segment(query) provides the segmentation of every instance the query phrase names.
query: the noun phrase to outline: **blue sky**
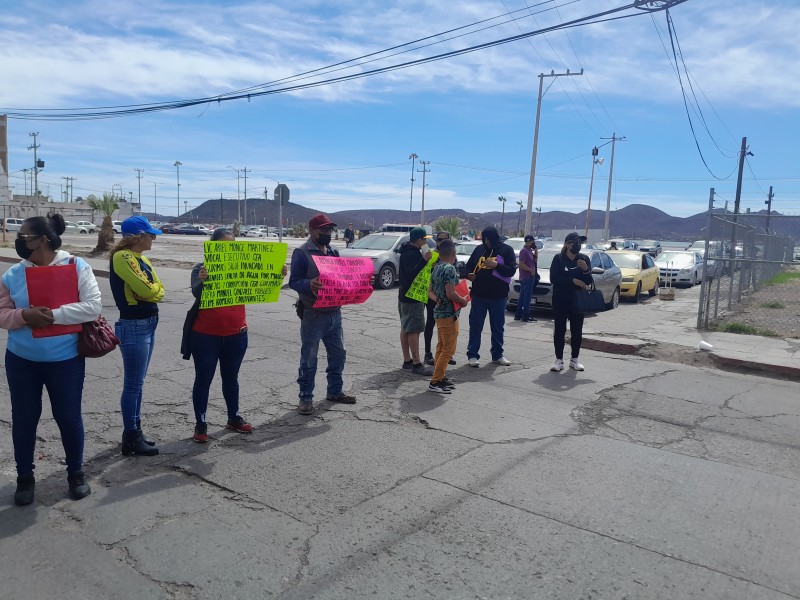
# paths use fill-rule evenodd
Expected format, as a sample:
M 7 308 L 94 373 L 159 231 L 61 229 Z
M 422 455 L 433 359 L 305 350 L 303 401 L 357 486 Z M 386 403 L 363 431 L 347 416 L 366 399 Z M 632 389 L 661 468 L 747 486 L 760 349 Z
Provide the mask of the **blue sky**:
M 690 107 L 698 143 L 715 180 L 701 160 L 690 128 L 678 80 L 657 32 L 670 49 L 664 12 L 560 31 L 437 62 L 308 90 L 122 118 L 86 121 L 9 121 L 10 181 L 15 193 L 23 193 L 22 169 L 33 164 L 29 132 L 39 131 L 40 155 L 46 162 L 39 189 L 58 198 L 64 177 L 75 177 L 75 196 L 121 189 L 138 195 L 135 167 L 144 170 L 141 191 L 144 210 L 153 210 L 155 186 L 159 213 L 173 216 L 178 210 L 175 161 L 181 161 L 181 212 L 210 198 L 236 198 L 237 175 L 229 166 L 248 169 L 248 197 L 272 193 L 276 180 L 288 183 L 294 202 L 328 211 L 358 208 L 409 208 L 412 151 L 428 162 L 426 209 L 460 208 L 480 212 L 500 209 L 499 195 L 508 198 L 507 213 L 527 196 L 539 72 L 586 70 L 584 76 L 557 79 L 543 100 L 534 204 L 548 210 L 582 211 L 587 206 L 592 148 L 614 133 L 627 139 L 617 144 L 611 208 L 642 202 L 681 217 L 704 211 L 710 186 L 716 187 L 720 205 L 735 198 L 737 152 L 744 135 L 753 154 L 745 171 L 741 209 L 761 210 L 770 184 L 775 187 L 775 210 L 800 215 L 800 183 L 794 150 L 800 133 L 800 80 L 794 75 L 799 54 L 800 5 L 795 1 L 688 0 L 670 10 L 677 35 L 708 130 Z M 507 17 L 486 23 L 495 27 L 370 64 L 374 67 L 507 37 L 626 4 L 611 0 L 528 1 L 510 0 L 422 1 L 280 0 L 272 2 L 134 2 L 67 1 L 6 2 L 0 15 L 0 110 L 110 106 L 208 97 L 304 72 L 513 11 L 516 22 Z M 596 169 L 592 208 L 605 208 L 610 145 L 599 149 L 606 162 Z M 416 173 L 413 207 L 419 211 L 422 174 Z

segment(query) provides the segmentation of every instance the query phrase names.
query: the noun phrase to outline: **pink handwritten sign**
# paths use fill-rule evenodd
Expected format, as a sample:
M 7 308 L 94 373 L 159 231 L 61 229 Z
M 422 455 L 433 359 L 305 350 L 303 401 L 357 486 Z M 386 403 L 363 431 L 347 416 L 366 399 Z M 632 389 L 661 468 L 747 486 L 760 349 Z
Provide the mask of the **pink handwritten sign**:
M 320 274 L 319 278 L 322 286 L 318 291 L 316 300 L 313 307 L 318 308 L 341 306 L 348 304 L 357 304 L 365 302 L 372 293 L 373 289 L 370 280 L 374 273 L 374 268 L 372 262 L 369 258 L 350 258 L 312 255 Z

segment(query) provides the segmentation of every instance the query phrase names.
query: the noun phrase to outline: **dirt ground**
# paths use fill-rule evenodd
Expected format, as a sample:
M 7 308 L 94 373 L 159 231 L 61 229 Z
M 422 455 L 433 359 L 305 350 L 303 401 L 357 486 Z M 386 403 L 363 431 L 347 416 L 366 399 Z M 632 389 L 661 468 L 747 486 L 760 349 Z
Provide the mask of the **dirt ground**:
M 761 330 L 772 332 L 778 337 L 791 338 L 800 338 L 800 279 L 793 279 L 785 283 L 763 287 L 758 291 L 751 294 L 746 298 L 728 314 L 718 321 L 719 325 L 734 323 L 746 324 Z M 800 272 L 800 267 L 794 267 L 793 271 Z

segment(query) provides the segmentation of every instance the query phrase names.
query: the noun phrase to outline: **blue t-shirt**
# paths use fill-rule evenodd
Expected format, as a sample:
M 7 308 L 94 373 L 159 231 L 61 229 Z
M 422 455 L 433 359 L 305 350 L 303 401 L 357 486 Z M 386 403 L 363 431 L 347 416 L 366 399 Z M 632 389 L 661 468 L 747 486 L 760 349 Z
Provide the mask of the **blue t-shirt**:
M 442 300 L 434 308 L 434 318 L 437 319 L 453 317 L 459 314 L 461 307 L 456 308 L 451 300 L 447 297 L 445 284 L 450 284 L 457 285 L 459 281 L 458 273 L 454 265 L 443 262 L 438 262 L 433 268 L 431 275 L 431 287 L 436 296 Z

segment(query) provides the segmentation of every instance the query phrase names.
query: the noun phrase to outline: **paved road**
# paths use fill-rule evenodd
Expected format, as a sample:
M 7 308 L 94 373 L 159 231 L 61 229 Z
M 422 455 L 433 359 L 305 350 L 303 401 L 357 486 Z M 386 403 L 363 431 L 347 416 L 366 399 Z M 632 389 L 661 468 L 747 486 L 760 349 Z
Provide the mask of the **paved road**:
M 353 407 L 319 405 L 314 418 L 295 413 L 299 329 L 290 290 L 275 304 L 249 307 L 250 346 L 242 371 L 242 410 L 257 428 L 249 437 L 226 431 L 218 380 L 212 389 L 208 445 L 192 443 L 191 366 L 179 356 L 179 331 L 190 301 L 188 270 L 161 268 L 169 292 L 163 304 L 154 358 L 145 391 L 144 426 L 160 443 L 162 454 L 154 459 L 119 456 L 121 364 L 118 354 L 89 361 L 83 405 L 87 432 L 86 467 L 94 493 L 78 503 L 67 499 L 59 439 L 48 410 L 39 431 L 36 504 L 26 508 L 10 507 L 14 479 L 7 389 L 0 387 L 0 444 L 1 496 L 9 503 L 0 510 L 0 598 L 315 598 L 720 598 L 800 598 L 800 468 L 798 383 L 653 359 L 586 351 L 581 354 L 588 371 L 552 374 L 551 323 L 522 324 L 507 319 L 506 347 L 513 366 L 465 367 L 466 319 L 452 376 L 459 384 L 456 394 L 442 398 L 425 392 L 427 382 L 400 369 L 395 290 L 377 291 L 365 305 L 345 308 L 346 388 L 360 399 Z M 693 290 L 684 290 L 685 305 L 651 301 L 589 318 L 589 330 L 643 338 L 699 336 L 686 325 Z M 115 317 L 107 280 L 101 280 L 106 316 Z

